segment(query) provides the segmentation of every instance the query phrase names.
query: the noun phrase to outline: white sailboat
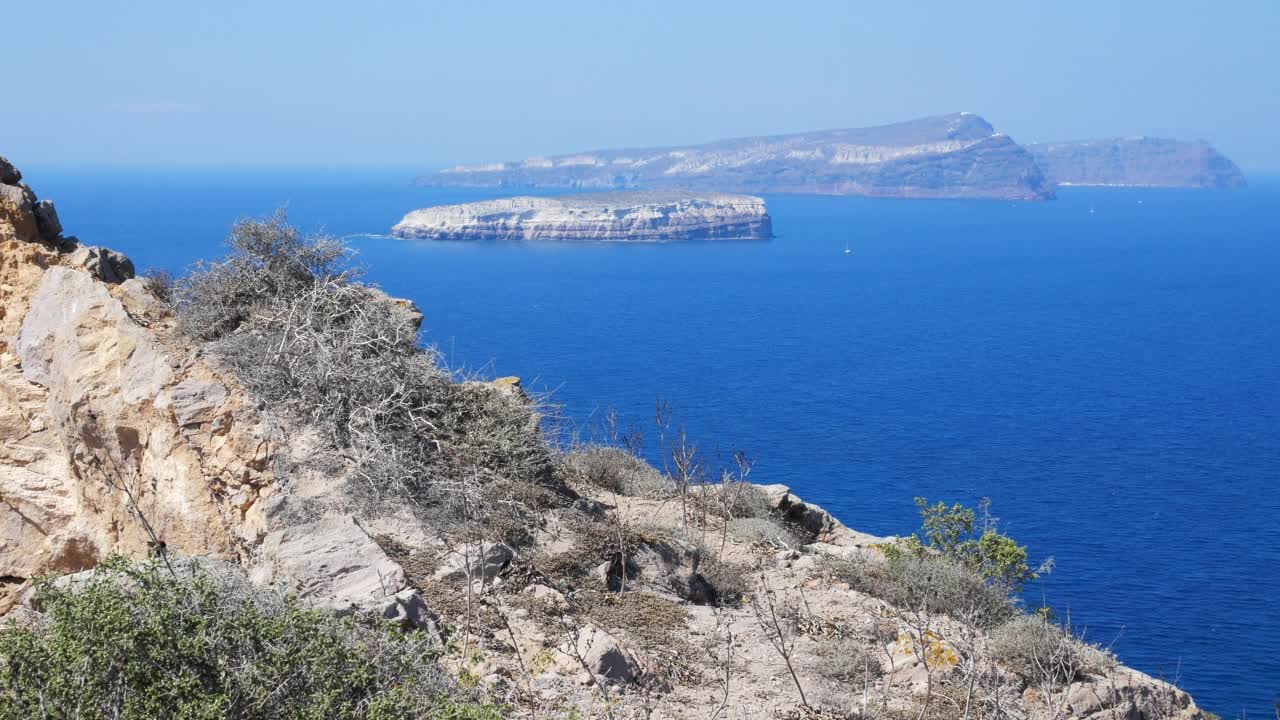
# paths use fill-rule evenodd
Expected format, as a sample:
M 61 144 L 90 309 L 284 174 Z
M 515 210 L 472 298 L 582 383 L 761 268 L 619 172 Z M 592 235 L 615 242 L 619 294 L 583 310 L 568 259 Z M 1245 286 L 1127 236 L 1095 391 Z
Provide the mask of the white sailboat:
M 845 255 L 852 254 L 852 251 L 849 246 L 848 242 L 847 240 L 844 248 L 843 253 Z

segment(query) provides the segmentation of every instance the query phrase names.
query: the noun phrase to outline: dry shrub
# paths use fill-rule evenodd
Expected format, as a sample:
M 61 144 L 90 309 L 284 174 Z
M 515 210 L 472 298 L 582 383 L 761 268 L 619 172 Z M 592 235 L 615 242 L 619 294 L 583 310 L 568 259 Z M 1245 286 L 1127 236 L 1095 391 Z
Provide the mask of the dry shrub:
M 829 679 L 842 684 L 860 686 L 865 682 L 874 683 L 883 673 L 878 653 L 861 640 L 850 637 L 821 638 L 818 643 L 817 654 L 822 660 L 818 667 L 820 674 Z
M 728 520 L 728 532 L 731 538 L 740 543 L 752 544 L 756 543 L 775 548 L 798 548 L 806 544 L 806 539 L 784 522 L 773 518 L 744 517 Z
M 563 465 L 571 477 L 588 485 L 627 496 L 653 498 L 670 497 L 676 490 L 671 480 L 643 460 L 622 449 L 604 446 L 588 446 L 565 455 L 562 459 Z
M 420 316 L 412 306 L 358 282 L 349 262 L 350 253 L 337 239 L 302 237 L 279 213 L 266 221 L 238 221 L 229 236 L 230 255 L 219 263 L 200 265 L 176 287 L 179 329 L 200 341 L 273 411 L 320 429 L 333 450 L 349 460 L 354 470 L 347 486 L 352 499 L 370 508 L 406 504 L 452 526 L 470 522 L 481 527 L 527 528 L 529 511 L 563 496 L 553 477 L 552 455 L 541 432 L 537 410 L 527 399 L 478 383 L 458 383 L 440 366 L 437 352 L 417 346 Z
M 757 518 L 761 519 L 775 516 L 768 497 L 760 487 L 746 482 L 727 481 L 712 485 L 702 486 L 700 492 L 693 496 L 695 504 L 705 509 L 707 513 L 726 520 Z
M 996 660 L 1037 687 L 1055 687 L 1068 684 L 1088 674 L 1101 674 L 1115 659 L 1106 651 L 1078 640 L 1070 631 L 1036 615 L 1022 615 L 996 628 L 992 634 L 992 653 Z
M 1020 615 L 1019 607 L 1004 589 L 990 585 L 974 571 L 944 558 L 935 556 L 916 557 L 894 556 L 883 563 L 829 559 L 822 561 L 824 570 L 857 590 L 881 599 L 903 612 L 924 616 L 945 615 L 980 629 L 989 630 Z
M 753 569 L 746 564 L 726 562 L 714 555 L 708 554 L 699 567 L 699 573 L 714 591 L 714 598 L 717 605 L 739 606 L 744 596 L 748 593 L 752 586 L 751 575 Z

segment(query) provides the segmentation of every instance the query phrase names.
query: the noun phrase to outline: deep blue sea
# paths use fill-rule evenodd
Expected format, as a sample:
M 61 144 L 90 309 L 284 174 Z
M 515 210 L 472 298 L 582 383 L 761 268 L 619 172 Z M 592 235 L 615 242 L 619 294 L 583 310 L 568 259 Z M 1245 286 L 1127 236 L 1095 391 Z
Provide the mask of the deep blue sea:
M 604 407 L 645 423 L 658 392 L 671 401 L 690 434 L 708 450 L 745 448 L 759 458 L 753 480 L 785 483 L 858 529 L 879 534 L 907 533 L 917 526 L 913 496 L 971 503 L 986 495 L 1008 531 L 1057 568 L 1031 590 L 1138 669 L 1172 678 L 1223 716 L 1265 717 L 1280 689 L 1280 203 L 1280 179 L 1253 178 L 1253 188 L 1235 193 L 1070 188 L 1048 203 L 904 201 L 792 196 L 767 197 L 778 237 L 770 242 L 649 246 L 435 244 L 366 237 L 354 241 L 371 278 L 391 293 L 416 299 L 426 315 L 428 334 L 452 365 L 521 376 L 534 388 L 551 389 L 568 416 L 584 424 Z M 240 215 L 264 215 L 285 203 L 294 223 L 340 235 L 382 233 L 411 208 L 490 195 L 409 187 L 410 172 L 32 170 L 26 176 L 40 194 L 56 201 L 68 233 L 127 252 L 140 265 L 181 269 L 198 258 L 216 256 L 229 223 Z

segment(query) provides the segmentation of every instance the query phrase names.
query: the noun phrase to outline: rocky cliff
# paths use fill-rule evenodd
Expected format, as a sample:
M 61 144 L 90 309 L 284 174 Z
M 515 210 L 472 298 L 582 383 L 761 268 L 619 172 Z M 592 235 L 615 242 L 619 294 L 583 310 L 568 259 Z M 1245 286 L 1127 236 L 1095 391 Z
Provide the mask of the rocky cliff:
M 1204 141 L 1190 142 L 1158 138 L 1138 137 L 1035 144 L 1026 146 L 1051 183 L 1062 185 L 1121 186 L 1208 189 L 1237 188 L 1246 186 L 1245 177 L 1235 164 Z
M 132 264 L 123 256 L 64 237 L 52 202 L 38 199 L 14 168 L 0 157 L 0 390 L 0 574 L 4 581 L 0 611 L 38 574 L 83 571 L 114 551 L 144 556 L 160 543 L 176 552 L 236 558 L 265 533 L 262 507 L 274 489 L 268 462 L 276 448 L 266 435 L 251 401 L 233 380 L 201 359 L 196 349 L 171 340 L 169 312 L 134 275 Z
M 511 717 L 892 719 L 962 717 L 1106 720 L 1208 720 L 1184 691 L 1119 664 L 1113 656 L 1029 615 L 1003 589 L 929 554 L 894 561 L 892 539 L 860 534 L 783 486 L 747 484 L 748 463 L 703 486 L 679 481 L 698 458 L 681 433 L 673 473 L 663 473 L 624 449 L 594 445 L 559 453 L 539 438 L 531 402 L 514 380 L 456 383 L 415 362 L 394 370 L 391 359 L 367 349 L 412 347 L 417 311 L 334 275 L 301 271 L 296 257 L 324 258 L 274 221 L 241 228 L 277 265 L 244 264 L 251 277 L 300 282 L 286 309 L 256 305 L 224 334 L 241 353 L 270 336 L 269 351 L 243 364 L 178 326 L 163 288 L 136 278 L 126 257 L 63 237 L 52 202 L 38 201 L 14 169 L 0 158 L 0 611 L 9 623 L 39 627 L 42 610 L 26 591 L 36 575 L 87 572 L 109 554 L 213 556 L 241 566 L 256 583 L 284 586 L 308 604 L 425 634 L 458 684 L 497 700 Z M 264 398 L 292 382 L 328 413 L 281 414 Z M 403 484 L 401 503 L 350 502 L 348 477 L 362 488 L 375 481 Z M 421 434 L 428 434 L 422 477 L 405 477 Z M 262 289 L 232 284 L 231 298 Z M 224 282 L 242 277 L 228 271 L 204 280 Z M 249 392 L 245 378 L 275 383 Z M 147 682 L 154 672 L 121 682 Z
M 971 113 L 958 113 L 883 126 L 725 140 L 699 145 L 638 149 L 604 150 L 481 165 L 455 167 L 417 179 L 422 185 L 439 186 L 601 190 L 674 188 L 751 193 L 796 193 L 915 198 L 982 198 L 1036 200 L 1052 197 L 1053 190 L 1030 155 L 1010 138 L 997 132 L 984 119 Z
M 487 241 L 658 242 L 697 240 L 766 239 L 772 236 L 771 221 L 760 198 L 719 193 L 692 194 L 673 191 L 595 193 L 553 198 L 519 197 L 422 209 L 409 213 L 391 230 L 396 237 L 441 240 Z

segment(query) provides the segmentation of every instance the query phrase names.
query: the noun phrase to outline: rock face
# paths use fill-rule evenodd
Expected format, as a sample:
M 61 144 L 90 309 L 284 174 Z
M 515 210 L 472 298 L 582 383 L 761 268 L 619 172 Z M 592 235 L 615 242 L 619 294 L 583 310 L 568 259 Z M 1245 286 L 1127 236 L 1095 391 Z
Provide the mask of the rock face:
M 725 140 L 701 145 L 627 150 L 604 150 L 483 165 L 457 167 L 417 179 L 420 184 L 435 186 L 571 189 L 644 189 L 681 188 L 729 192 L 825 194 L 923 198 L 982 198 L 1036 200 L 1052 197 L 1053 191 L 1029 153 L 1007 136 L 997 133 L 982 117 L 969 113 L 957 113 L 884 126 Z
M 1139 137 L 1036 144 L 1026 146 L 1051 182 L 1061 185 L 1160 187 L 1205 189 L 1238 188 L 1246 186 L 1245 177 L 1235 164 L 1204 141 L 1188 142 L 1169 139 Z
M 766 239 L 772 236 L 771 221 L 760 198 L 719 193 L 689 194 L 675 191 L 595 193 L 555 198 L 519 197 L 414 210 L 391 230 L 396 237 L 438 240 L 487 241 L 656 242 L 695 240 Z
M 267 466 L 274 451 L 243 389 L 166 335 L 167 309 L 147 293 L 126 257 L 64 239 L 51 202 L 38 201 L 11 164 L 0 159 L 0 190 L 0 439 L 0 612 L 4 612 L 31 578 L 50 572 L 72 572 L 91 567 L 110 552 L 144 556 L 159 544 L 182 553 L 238 557 L 265 532 L 260 502 L 272 493 L 273 480 Z

